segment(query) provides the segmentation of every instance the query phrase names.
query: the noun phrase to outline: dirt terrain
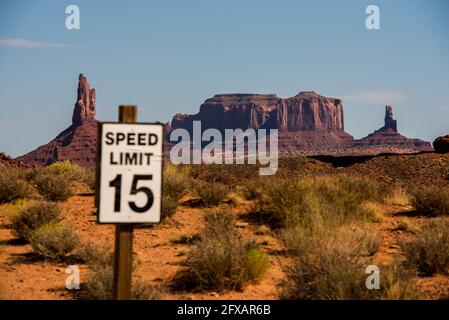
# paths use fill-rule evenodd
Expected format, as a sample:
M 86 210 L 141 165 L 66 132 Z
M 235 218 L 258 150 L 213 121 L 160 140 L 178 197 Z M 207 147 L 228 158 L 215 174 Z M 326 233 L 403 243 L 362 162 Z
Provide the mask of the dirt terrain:
M 157 285 L 163 288 L 161 299 L 279 299 L 279 283 L 285 278 L 285 270 L 290 262 L 283 244 L 273 235 L 261 235 L 256 232 L 260 225 L 245 218 L 252 203 L 245 201 L 233 210 L 240 231 L 246 239 L 253 239 L 262 244 L 261 249 L 268 253 L 271 265 L 266 275 L 260 282 L 247 285 L 243 291 L 207 292 L 176 292 L 166 289 L 177 272 L 183 269 L 187 254 L 192 246 L 181 241 L 185 236 L 190 237 L 199 232 L 204 224 L 203 219 L 204 209 L 190 205 L 191 196 L 185 196 L 172 219 L 154 227 L 136 227 L 134 235 L 134 257 L 139 263 L 133 275 L 134 280 L 140 279 L 149 285 Z M 77 299 L 81 294 L 65 289 L 66 274 L 65 269 L 69 262 L 57 263 L 45 261 L 34 256 L 31 247 L 16 241 L 10 229 L 8 217 L 14 209 L 13 204 L 2 204 L 0 210 L 0 299 Z M 295 173 L 296 175 L 345 173 L 372 178 L 387 186 L 401 183 L 406 187 L 412 184 L 425 184 L 448 185 L 449 167 L 449 155 L 422 154 L 390 157 L 378 157 L 348 166 L 335 166 L 331 163 L 309 158 L 289 159 L 282 161 L 278 174 L 282 175 Z M 114 226 L 97 224 L 94 205 L 94 195 L 86 185 L 78 184 L 76 195 L 66 201 L 57 203 L 61 209 L 63 218 L 61 223 L 72 228 L 79 233 L 83 241 L 114 244 Z M 419 226 L 431 218 L 412 215 L 413 207 L 384 204 L 381 207 L 384 217 L 381 223 L 372 223 L 371 227 L 383 235 L 382 245 L 373 258 L 380 264 L 390 264 L 393 260 L 402 258 L 401 243 L 413 239 L 414 234 L 398 230 L 398 226 L 405 217 L 414 225 Z M 449 297 L 449 276 L 436 275 L 431 277 L 423 277 L 417 278 L 418 287 L 425 299 L 444 299 Z M 198 168 L 197 176 L 206 179 L 228 180 L 229 184 L 238 185 L 242 179 L 250 179 L 257 170 L 249 169 L 245 171 L 246 175 L 241 172 L 215 171 L 215 166 Z M 86 265 L 78 264 L 81 271 L 81 290 L 91 271 Z

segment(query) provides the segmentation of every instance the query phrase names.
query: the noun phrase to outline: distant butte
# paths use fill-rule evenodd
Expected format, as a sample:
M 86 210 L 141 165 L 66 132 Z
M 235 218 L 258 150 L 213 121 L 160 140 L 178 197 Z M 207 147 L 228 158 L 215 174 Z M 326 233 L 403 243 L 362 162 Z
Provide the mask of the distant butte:
M 73 112 L 72 119 L 72 125 L 63 131 L 52 141 L 18 158 L 20 160 L 26 163 L 34 165 L 45 165 L 62 160 L 70 160 L 75 163 L 85 166 L 91 166 L 95 165 L 96 153 L 96 92 L 94 88 L 91 89 L 87 78 L 82 74 L 80 74 L 77 92 L 77 98 Z
M 411 139 L 404 136 L 398 133 L 397 126 L 397 121 L 393 119 L 393 111 L 391 106 L 385 106 L 385 119 L 384 126 L 378 130 L 359 140 L 354 140 L 354 147 L 361 147 L 388 146 L 403 147 L 418 151 L 433 151 L 433 148 L 429 142 L 418 139 Z
M 429 142 L 417 139 L 410 139 L 398 133 L 397 121 L 393 117 L 393 110 L 391 106 L 386 106 L 384 127 L 357 141 L 344 130 L 343 100 L 323 96 L 313 91 L 303 91 L 290 98 L 281 98 L 274 94 L 218 94 L 206 100 L 200 105 L 199 112 L 193 115 L 177 113 L 164 128 L 166 139 L 174 129 L 183 128 L 192 132 L 193 121 L 201 121 L 202 131 L 212 127 L 222 131 L 226 129 L 279 129 L 279 148 L 280 156 L 323 155 L 345 156 L 372 155 L 383 153 L 411 153 L 434 150 Z M 94 166 L 96 157 L 96 90 L 92 88 L 84 75 L 80 73 L 77 91 L 77 97 L 73 112 L 71 125 L 50 142 L 17 159 L 29 165 L 47 165 L 57 161 L 67 159 L 84 166 Z M 168 140 L 164 148 L 166 155 L 173 144 Z M 439 140 L 436 146 L 445 145 L 447 138 L 443 142 Z
M 193 121 L 201 121 L 202 130 L 209 128 L 215 128 L 220 130 L 241 128 L 242 129 L 279 129 L 279 150 L 282 156 L 310 155 L 323 154 L 346 155 L 356 155 L 386 153 L 407 153 L 433 150 L 429 142 L 417 139 L 410 139 L 398 133 L 397 126 L 397 121 L 393 119 L 393 111 L 391 106 L 386 106 L 385 122 L 383 127 L 363 139 L 356 140 L 344 130 L 343 106 L 341 99 L 325 97 L 313 91 L 306 91 L 286 99 L 279 98 L 274 94 L 220 94 L 208 99 L 201 105 L 198 113 L 193 115 L 183 114 L 176 114 L 170 123 L 166 123 L 166 134 L 168 138 L 171 131 L 178 128 L 183 128 L 191 132 Z

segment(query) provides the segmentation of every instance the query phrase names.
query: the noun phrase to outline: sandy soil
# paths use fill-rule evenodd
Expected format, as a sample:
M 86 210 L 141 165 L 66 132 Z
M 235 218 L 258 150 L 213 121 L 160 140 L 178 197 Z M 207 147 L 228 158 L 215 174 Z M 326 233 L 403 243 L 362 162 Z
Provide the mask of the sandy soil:
M 33 254 L 30 246 L 16 241 L 9 227 L 8 216 L 13 211 L 13 205 L 6 204 L 0 206 L 0 239 L 2 244 L 0 248 L 0 297 L 4 299 L 73 299 L 77 296 L 65 289 L 66 264 L 50 262 L 37 259 Z M 190 249 L 190 245 L 176 243 L 182 236 L 191 236 L 200 231 L 203 225 L 203 209 L 182 205 L 178 209 L 174 217 L 170 222 L 152 227 L 136 228 L 134 236 L 134 254 L 140 263 L 133 275 L 134 279 L 140 279 L 149 284 L 168 285 L 178 270 L 182 269 L 186 254 Z M 165 290 L 162 295 L 162 299 L 278 299 L 278 284 L 285 276 L 284 272 L 289 262 L 289 258 L 279 253 L 284 249 L 282 243 L 272 236 L 256 234 L 257 225 L 245 219 L 245 204 L 242 208 L 234 210 L 239 228 L 244 237 L 265 243 L 262 247 L 269 255 L 271 262 L 270 270 L 260 283 L 247 285 L 242 292 L 229 291 L 225 292 L 175 293 Z M 97 224 L 94 208 L 94 196 L 79 191 L 79 194 L 59 204 L 63 215 L 62 223 L 75 229 L 84 241 L 114 244 L 114 226 Z M 400 242 L 412 239 L 413 234 L 397 230 L 397 226 L 412 207 L 382 206 L 386 218 L 380 223 L 373 223 L 372 227 L 383 235 L 382 245 L 375 257 L 379 264 L 388 264 L 401 256 Z M 440 299 L 449 296 L 449 276 L 436 275 L 432 277 L 418 279 L 419 288 L 427 299 Z M 81 272 L 81 288 L 89 273 L 89 268 L 85 265 L 79 265 Z M 429 219 L 417 217 L 406 217 L 416 226 Z

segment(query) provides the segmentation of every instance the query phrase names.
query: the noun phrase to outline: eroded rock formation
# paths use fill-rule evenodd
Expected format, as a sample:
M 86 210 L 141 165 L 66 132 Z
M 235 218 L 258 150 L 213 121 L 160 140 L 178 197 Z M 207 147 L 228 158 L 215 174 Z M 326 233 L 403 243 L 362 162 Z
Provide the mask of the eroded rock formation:
M 176 114 L 168 127 L 172 129 L 182 128 L 191 132 L 193 121 L 201 121 L 202 131 L 212 127 L 222 131 L 226 129 L 279 129 L 279 136 L 280 148 L 305 148 L 338 147 L 352 141 L 352 137 L 344 131 L 343 105 L 341 99 L 328 98 L 313 92 L 300 92 L 297 96 L 285 99 L 280 98 L 273 94 L 220 94 L 206 100 L 200 107 L 199 113 L 193 115 L 181 114 Z
M 383 127 L 379 129 L 365 137 L 359 140 L 354 140 L 354 147 L 368 147 L 389 146 L 409 148 L 416 151 L 433 151 L 432 147 L 429 142 L 418 139 L 414 139 L 408 138 L 398 133 L 397 126 L 397 121 L 393 119 L 393 112 L 391 106 L 386 106 L 385 111 L 385 122 Z
M 220 94 L 206 100 L 200 107 L 200 112 L 194 115 L 178 114 L 173 117 L 171 124 L 172 129 L 181 128 L 192 130 L 192 121 L 201 120 L 203 129 L 214 128 L 221 130 L 241 128 L 242 129 L 253 128 L 278 129 L 283 132 L 293 131 L 323 129 L 324 130 L 344 130 L 343 111 L 341 99 L 327 98 L 312 92 L 301 92 L 297 95 L 287 99 L 280 98 L 273 94 Z
M 59 134 L 54 140 L 18 158 L 20 160 L 26 163 L 36 165 L 46 165 L 58 161 L 67 159 L 84 166 L 94 166 L 96 157 L 96 119 L 95 121 L 96 108 L 95 103 L 96 93 L 94 88 L 91 89 L 87 78 L 80 73 L 77 94 L 77 99 L 74 109 L 72 119 L 72 125 Z
M 72 125 L 77 126 L 83 125 L 85 123 L 91 121 L 95 121 L 96 112 L 96 108 L 95 104 L 96 100 L 96 93 L 95 88 L 91 89 L 86 77 L 85 78 L 83 74 L 79 74 L 79 80 L 77 94 L 77 100 L 73 111 L 72 120 Z

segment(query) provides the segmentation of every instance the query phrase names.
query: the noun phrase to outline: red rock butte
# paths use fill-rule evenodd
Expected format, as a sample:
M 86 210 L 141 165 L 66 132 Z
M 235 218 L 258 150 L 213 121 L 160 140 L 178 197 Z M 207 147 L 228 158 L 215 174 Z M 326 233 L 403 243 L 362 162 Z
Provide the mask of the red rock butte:
M 407 153 L 433 150 L 429 142 L 416 139 L 410 139 L 401 135 L 397 131 L 397 122 L 393 118 L 392 106 L 386 106 L 385 125 L 374 133 L 360 140 L 354 140 L 352 136 L 344 131 L 344 124 L 343 107 L 341 99 L 325 97 L 312 91 L 306 91 L 286 99 L 280 98 L 273 94 L 220 94 L 208 99 L 201 105 L 198 113 L 193 115 L 183 114 L 176 114 L 170 123 L 167 123 L 165 132 L 168 138 L 172 130 L 182 128 L 192 132 L 193 121 L 201 121 L 201 129 L 215 128 L 220 130 L 241 128 L 242 129 L 279 129 L 279 153 L 284 156 L 327 154 L 346 155 L 356 155 L 386 153 Z
M 34 165 L 45 165 L 50 164 L 56 161 L 67 160 L 86 166 L 91 166 L 95 165 L 96 155 L 96 100 L 96 92 L 94 88 L 91 89 L 87 78 L 80 73 L 77 94 L 77 98 L 73 112 L 72 119 L 72 124 L 58 135 L 54 140 L 18 158 L 20 160 L 26 163 Z
M 344 130 L 344 120 L 342 99 L 325 97 L 312 91 L 306 91 L 285 99 L 273 94 L 218 94 L 201 104 L 199 112 L 193 115 L 177 113 L 164 128 L 166 139 L 174 129 L 181 128 L 193 132 L 193 121 L 201 121 L 202 131 L 212 127 L 222 131 L 226 129 L 279 129 L 279 151 L 281 156 L 314 155 L 360 155 L 384 153 L 409 153 L 433 150 L 429 142 L 417 139 L 410 139 L 398 133 L 396 120 L 393 119 L 393 111 L 391 106 L 386 106 L 385 123 L 383 127 L 364 138 L 356 140 Z M 37 165 L 45 165 L 62 160 L 68 160 L 86 166 L 94 166 L 96 157 L 96 90 L 92 88 L 84 75 L 80 73 L 79 78 L 76 103 L 74 107 L 71 125 L 50 142 L 18 158 L 26 164 Z M 165 154 L 167 154 L 172 144 L 168 140 L 165 147 Z

